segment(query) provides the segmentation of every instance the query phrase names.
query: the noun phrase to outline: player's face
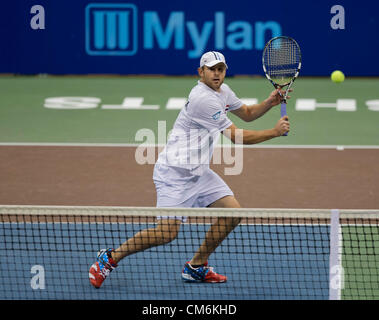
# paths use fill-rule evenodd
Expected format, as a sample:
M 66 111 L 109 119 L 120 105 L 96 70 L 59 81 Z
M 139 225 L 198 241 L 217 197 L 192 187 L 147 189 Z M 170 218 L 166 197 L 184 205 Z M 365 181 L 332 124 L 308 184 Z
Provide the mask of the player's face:
M 199 74 L 201 78 L 202 83 L 203 82 L 217 92 L 224 81 L 226 72 L 226 68 L 225 64 L 221 63 L 220 63 L 212 67 L 210 67 L 204 66 L 203 68 L 199 68 Z

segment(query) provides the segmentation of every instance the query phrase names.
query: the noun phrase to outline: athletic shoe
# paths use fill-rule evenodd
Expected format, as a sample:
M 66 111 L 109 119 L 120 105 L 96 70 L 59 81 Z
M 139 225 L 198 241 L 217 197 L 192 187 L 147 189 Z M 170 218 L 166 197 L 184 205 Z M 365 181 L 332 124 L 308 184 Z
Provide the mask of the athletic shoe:
M 227 277 L 223 275 L 217 274 L 217 273 L 213 271 L 213 268 L 208 266 L 208 263 L 196 268 L 192 267 L 189 262 L 186 262 L 182 272 L 182 279 L 187 282 L 195 282 L 218 283 L 222 283 L 227 281 Z
M 89 279 L 91 284 L 96 288 L 100 288 L 100 287 L 105 279 L 110 273 L 113 270 L 118 266 L 111 257 L 111 253 L 115 250 L 111 249 L 101 249 L 98 253 L 96 262 L 90 267 L 89 272 Z

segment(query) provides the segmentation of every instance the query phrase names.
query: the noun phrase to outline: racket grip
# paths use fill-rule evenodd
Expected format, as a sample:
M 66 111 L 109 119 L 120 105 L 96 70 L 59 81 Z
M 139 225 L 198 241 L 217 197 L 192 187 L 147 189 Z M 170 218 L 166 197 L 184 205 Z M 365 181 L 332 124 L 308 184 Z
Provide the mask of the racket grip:
M 286 107 L 286 103 L 284 102 L 282 102 L 281 105 L 281 118 L 287 115 Z M 288 136 L 288 133 L 284 133 L 283 136 Z

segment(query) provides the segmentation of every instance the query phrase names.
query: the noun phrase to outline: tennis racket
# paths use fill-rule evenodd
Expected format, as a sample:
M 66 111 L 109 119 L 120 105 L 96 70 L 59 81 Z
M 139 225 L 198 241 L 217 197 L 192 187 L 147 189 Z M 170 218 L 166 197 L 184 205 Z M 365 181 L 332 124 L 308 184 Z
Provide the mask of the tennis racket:
M 300 48 L 296 41 L 293 38 L 285 36 L 280 36 L 274 38 L 267 42 L 263 51 L 262 62 L 264 71 L 267 78 L 273 85 L 277 89 L 281 89 L 287 86 L 285 93 L 281 94 L 282 98 L 281 107 L 281 117 L 287 115 L 286 100 L 291 86 L 298 76 L 301 68 L 301 53 Z M 286 137 L 289 134 L 285 133 Z

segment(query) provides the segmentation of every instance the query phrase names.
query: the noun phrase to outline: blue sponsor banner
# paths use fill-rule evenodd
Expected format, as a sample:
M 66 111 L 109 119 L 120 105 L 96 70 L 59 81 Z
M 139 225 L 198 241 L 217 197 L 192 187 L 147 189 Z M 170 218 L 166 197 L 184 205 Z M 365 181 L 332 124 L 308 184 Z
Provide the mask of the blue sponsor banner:
M 281 1 L 202 1 L 198 0 L 186 1 L 149 0 L 139 1 L 114 1 L 64 0 L 47 1 L 20 0 L 4 2 L 1 24 L 0 73 L 34 74 L 38 73 L 59 74 L 153 74 L 184 75 L 195 74 L 202 54 L 210 50 L 221 51 L 226 56 L 229 75 L 248 74 L 262 74 L 261 57 L 265 43 L 272 37 L 286 35 L 294 37 L 302 48 L 303 60 L 302 75 L 313 76 L 326 76 L 336 69 L 341 69 L 349 76 L 379 76 L 379 64 L 376 59 L 379 48 L 379 3 L 372 1 L 311 1 L 294 0 L 289 3 Z

